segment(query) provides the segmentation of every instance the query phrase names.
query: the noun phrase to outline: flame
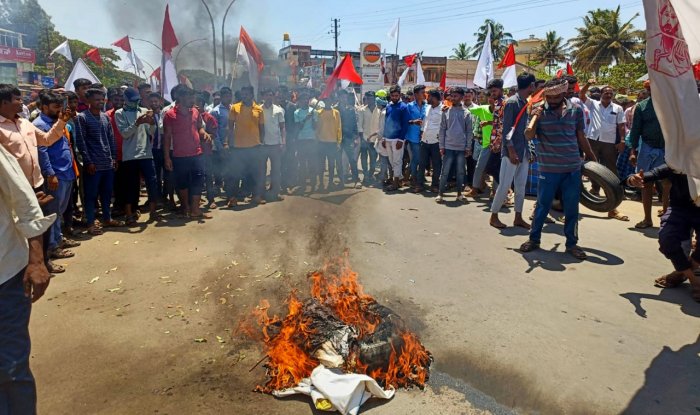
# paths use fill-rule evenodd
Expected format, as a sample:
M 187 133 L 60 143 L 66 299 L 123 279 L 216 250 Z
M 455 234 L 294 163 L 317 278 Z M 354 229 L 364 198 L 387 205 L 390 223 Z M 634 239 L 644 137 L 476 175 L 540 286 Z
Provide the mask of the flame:
M 252 312 L 261 328 L 262 340 L 265 346 L 267 375 L 270 379 L 262 386 L 258 386 L 255 391 L 268 392 L 296 386 L 304 377 L 309 377 L 312 371 L 320 362 L 312 356 L 314 351 L 310 342 L 311 336 L 315 334 L 310 317 L 304 315 L 304 302 L 299 300 L 297 292 L 292 291 L 287 300 L 287 314 L 283 319 L 275 315 L 270 317 L 268 313 L 270 305 L 266 299 Z M 328 262 L 322 269 L 309 275 L 311 297 L 332 311 L 338 319 L 357 330 L 359 342 L 372 336 L 382 322 L 382 318 L 376 311 L 377 301 L 370 295 L 365 293 L 356 273 L 350 268 L 347 255 Z M 377 367 L 376 361 L 373 365 L 360 361 L 358 343 L 345 362 L 344 371 L 365 374 L 376 380 L 384 387 L 405 387 L 416 386 L 423 387 L 428 379 L 428 369 L 433 358 L 421 343 L 416 334 L 402 327 L 399 332 L 395 332 L 391 340 L 391 352 L 387 359 Z M 247 333 L 248 329 L 240 331 Z

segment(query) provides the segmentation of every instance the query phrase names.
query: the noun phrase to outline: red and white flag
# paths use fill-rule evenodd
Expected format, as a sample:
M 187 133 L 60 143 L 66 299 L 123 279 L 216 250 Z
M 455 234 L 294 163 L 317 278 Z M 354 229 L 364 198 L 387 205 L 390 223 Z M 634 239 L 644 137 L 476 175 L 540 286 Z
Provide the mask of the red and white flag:
M 132 49 L 130 42 L 129 36 L 128 35 L 112 43 L 112 46 L 116 46 L 126 52 L 128 61 L 126 65 L 121 69 L 128 70 L 134 68 L 139 74 L 144 72 L 143 62 L 140 59 Z
M 700 124 L 696 121 L 700 110 L 700 101 L 692 67 L 700 61 L 700 28 L 697 24 L 700 19 L 700 7 L 695 0 L 644 0 L 647 42 L 646 47 L 646 58 L 654 107 L 664 135 L 666 149 L 665 158 L 669 166 L 678 171 L 688 175 L 689 189 L 696 205 L 700 206 L 700 199 L 698 195 L 700 188 Z
M 567 61 L 566 70 L 566 74 L 569 75 L 574 75 L 574 72 L 570 62 Z M 564 73 L 564 69 L 559 69 L 556 74 L 556 78 L 560 78 L 562 77 Z M 574 87 L 574 91 L 578 93 L 580 89 L 578 82 L 577 82 Z
M 161 93 L 166 100 L 172 101 L 171 93 L 171 89 L 175 87 L 178 83 L 177 72 L 173 61 L 172 54 L 173 49 L 179 44 L 169 17 L 169 6 L 166 5 L 163 27 L 162 32 L 161 45 L 163 53 L 161 63 L 160 79 Z
M 418 56 L 418 54 L 417 53 L 404 57 L 404 62 L 406 65 L 406 67 L 400 76 L 397 82 L 397 85 L 401 87 L 404 84 L 408 74 L 417 60 Z
M 503 72 L 501 77 L 504 83 L 504 88 L 508 88 L 512 87 L 517 86 L 517 82 L 516 65 L 514 45 L 510 44 L 505 55 L 502 60 L 498 65 L 498 69 L 506 68 Z
M 248 71 L 250 84 L 254 89 L 254 95 L 257 96 L 260 75 L 264 67 L 264 63 L 262 55 L 251 38 L 242 26 L 241 27 L 239 37 L 239 41 L 237 53 L 238 62 L 246 65 Z
M 362 84 L 363 83 L 362 79 L 355 69 L 350 55 L 348 52 L 341 62 L 335 69 L 333 73 L 326 82 L 326 86 L 320 97 L 320 99 L 328 98 L 333 92 L 335 90 L 337 81 L 341 81 L 343 80 L 358 84 Z

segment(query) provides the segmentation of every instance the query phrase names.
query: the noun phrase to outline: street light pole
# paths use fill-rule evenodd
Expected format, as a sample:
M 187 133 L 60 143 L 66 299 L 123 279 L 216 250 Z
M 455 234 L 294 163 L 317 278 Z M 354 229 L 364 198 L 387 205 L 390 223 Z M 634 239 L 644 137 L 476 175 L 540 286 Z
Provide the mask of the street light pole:
M 212 40 L 213 44 L 212 45 L 213 54 L 214 72 L 213 71 L 214 77 L 214 89 L 218 88 L 217 87 L 217 83 L 218 79 L 217 72 L 218 67 L 217 63 L 216 46 L 216 33 L 215 29 L 214 20 L 210 10 L 208 6 L 204 0 L 201 1 L 205 8 L 210 18 L 213 39 Z
M 222 50 L 222 73 L 225 80 L 227 75 L 226 72 L 226 63 L 225 40 L 225 24 L 228 12 L 231 7 L 236 0 L 231 0 L 225 11 L 223 19 L 221 32 Z
M 195 42 L 201 41 L 205 41 L 208 39 L 204 38 L 200 38 L 202 39 L 198 39 L 192 40 L 187 42 L 179 48 L 178 52 L 176 53 L 174 63 L 175 61 L 175 66 L 178 67 L 177 63 L 180 54 L 183 50 L 187 46 Z
M 136 38 L 129 36 L 130 39 L 148 43 L 155 47 L 160 51 L 162 52 L 163 51 L 161 47 L 150 41 L 143 39 Z

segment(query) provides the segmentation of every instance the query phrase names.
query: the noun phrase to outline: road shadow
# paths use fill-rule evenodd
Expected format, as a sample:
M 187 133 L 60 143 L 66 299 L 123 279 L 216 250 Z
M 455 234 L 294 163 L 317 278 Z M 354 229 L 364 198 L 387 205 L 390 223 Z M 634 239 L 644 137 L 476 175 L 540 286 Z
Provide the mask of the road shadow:
M 690 294 L 688 284 L 686 283 L 676 288 L 663 288 L 658 294 L 636 293 L 631 292 L 620 294 L 620 296 L 628 300 L 634 306 L 636 314 L 643 318 L 647 318 L 647 313 L 642 304 L 642 300 L 650 300 L 659 301 L 679 305 L 682 312 L 688 316 L 700 318 L 700 304 L 693 300 Z
M 635 394 L 621 415 L 683 414 L 695 414 L 700 413 L 700 334 L 694 343 L 686 345 L 674 352 L 669 346 L 664 346 L 660 353 L 654 358 L 645 372 L 645 383 Z
M 658 239 L 659 229 L 659 228 L 655 226 L 643 229 L 639 229 L 633 226 L 632 226 L 627 229 L 641 234 L 651 239 Z
M 589 262 L 600 265 L 613 266 L 624 264 L 624 260 L 610 253 L 592 248 L 580 247 L 588 256 L 586 260 L 579 260 L 567 253 L 559 251 L 561 243 L 556 243 L 550 250 L 540 249 L 531 252 L 525 253 L 515 248 L 506 248 L 521 254 L 523 258 L 527 261 L 528 267 L 524 273 L 530 273 L 537 268 L 541 268 L 548 271 L 561 272 L 565 271 L 568 265 Z

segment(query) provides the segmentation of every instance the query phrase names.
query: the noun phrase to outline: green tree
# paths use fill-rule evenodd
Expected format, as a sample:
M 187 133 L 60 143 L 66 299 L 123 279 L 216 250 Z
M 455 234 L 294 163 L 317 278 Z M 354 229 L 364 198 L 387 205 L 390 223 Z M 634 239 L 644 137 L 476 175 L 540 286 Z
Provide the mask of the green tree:
M 546 33 L 544 41 L 536 51 L 535 58 L 546 65 L 551 70 L 551 68 L 556 66 L 558 62 L 566 61 L 567 51 L 567 46 L 562 38 L 557 35 L 555 31 L 550 31 Z
M 452 49 L 453 53 L 450 57 L 451 59 L 462 60 L 467 60 L 472 53 L 472 48 L 468 47 L 466 43 L 458 43 L 457 47 Z
M 619 64 L 601 68 L 597 79 L 599 83 L 609 85 L 619 91 L 624 89 L 628 94 L 635 90 L 642 89 L 642 82 L 636 81 L 641 77 L 647 73 L 647 67 L 644 59 L 637 59 L 630 63 Z
M 477 37 L 477 41 L 475 45 L 472 49 L 472 57 L 478 57 L 482 51 L 487 33 L 489 28 L 491 29 L 491 45 L 494 61 L 500 61 L 506 52 L 510 44 L 517 46 L 518 43 L 514 39 L 511 33 L 504 31 L 503 25 L 491 19 L 487 19 L 474 35 Z
M 602 67 L 615 63 L 628 63 L 637 58 L 644 47 L 644 32 L 636 29 L 631 22 L 640 15 L 638 13 L 626 22 L 622 23 L 620 13 L 620 5 L 615 10 L 607 9 L 599 9 L 591 11 L 584 17 L 582 27 L 577 28 L 578 35 L 569 41 L 573 49 L 572 54 L 575 58 L 574 65 L 579 69 L 593 72 L 597 75 Z

